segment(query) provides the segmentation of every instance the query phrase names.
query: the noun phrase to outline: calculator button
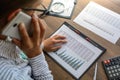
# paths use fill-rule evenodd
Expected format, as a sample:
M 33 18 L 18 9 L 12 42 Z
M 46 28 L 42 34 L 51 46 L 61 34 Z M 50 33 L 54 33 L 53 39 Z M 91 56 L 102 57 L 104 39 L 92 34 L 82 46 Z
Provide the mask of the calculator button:
M 107 66 L 107 70 L 110 70 L 109 66 L 108 68 Z
M 113 66 L 114 70 L 116 67 L 117 66 Z
M 114 73 L 114 70 L 112 70 L 112 73 Z
M 107 65 L 111 66 L 113 64 L 110 63 Z
M 111 71 L 113 68 L 114 67 L 110 67 Z
M 114 78 L 116 75 L 117 74 L 113 74 Z
M 120 62 L 120 57 L 118 59 Z
M 110 64 L 114 65 L 116 63 L 113 62 Z
M 120 65 L 116 65 L 117 69 L 119 66 Z
M 111 74 L 111 71 L 108 71 L 109 74 Z
M 107 64 L 107 60 L 105 60 L 104 63 Z
M 119 73 L 116 73 L 117 76 L 119 76 Z
M 117 70 L 120 71 L 120 68 Z
M 107 63 L 110 63 L 110 60 L 107 60 Z
M 112 73 L 110 76 L 111 77 L 113 77 Z
M 117 69 L 115 69 L 115 72 L 117 72 Z
M 109 67 L 109 64 L 105 64 L 106 67 Z

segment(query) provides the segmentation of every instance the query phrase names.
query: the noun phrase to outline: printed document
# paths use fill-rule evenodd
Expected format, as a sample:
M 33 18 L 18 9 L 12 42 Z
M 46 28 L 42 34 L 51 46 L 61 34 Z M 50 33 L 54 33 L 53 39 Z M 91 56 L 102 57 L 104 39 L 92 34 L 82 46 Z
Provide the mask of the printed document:
M 117 44 L 115 43 L 119 40 L 120 36 L 120 15 L 100 5 L 92 1 L 83 9 L 83 11 L 74 19 L 74 23 L 75 22 L 83 27 L 84 27 L 100 36 L 109 41 L 113 43 L 113 44 Z

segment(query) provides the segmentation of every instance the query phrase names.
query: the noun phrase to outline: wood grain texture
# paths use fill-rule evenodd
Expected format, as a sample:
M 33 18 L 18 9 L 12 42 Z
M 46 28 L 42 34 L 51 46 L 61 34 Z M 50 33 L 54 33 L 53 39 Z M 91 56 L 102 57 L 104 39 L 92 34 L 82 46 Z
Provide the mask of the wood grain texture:
M 48 26 L 46 32 L 46 37 L 44 38 L 48 38 L 54 31 L 58 29 L 61 24 L 65 21 L 72 25 L 76 28 L 80 30 L 83 33 L 94 40 L 95 41 L 107 49 L 107 51 L 97 60 L 98 64 L 98 67 L 97 80 L 107 80 L 107 78 L 104 72 L 101 62 L 102 61 L 109 58 L 120 55 L 119 49 L 120 51 L 120 46 L 119 46 L 115 44 L 113 44 L 100 37 L 92 32 L 86 29 L 81 26 L 80 26 L 73 22 L 73 20 L 84 8 L 89 2 L 90 1 L 94 1 L 99 4 L 111 10 L 116 12 L 116 13 L 120 14 L 120 0 L 77 0 L 77 6 L 76 4 L 75 9 L 73 15 L 71 19 L 67 19 L 61 18 L 50 16 L 46 16 L 44 19 Z M 46 58 L 48 62 L 50 68 L 54 77 L 54 80 L 76 80 L 70 75 L 62 68 L 49 57 L 46 54 Z M 95 64 L 93 64 L 90 68 L 80 79 L 81 80 L 93 80 L 94 70 Z M 34 0 L 32 1 L 27 3 L 22 5 L 23 4 L 21 4 L 17 7 L 19 8 L 19 6 L 22 7 L 32 7 L 41 8 L 40 5 L 40 0 Z M 42 2 L 47 8 L 50 2 L 50 0 L 43 0 Z M 5 20 L 6 15 L 4 15 L 0 21 L 0 22 L 4 22 Z M 4 23 L 2 24 L 0 24 L 0 30 L 2 30 L 4 24 L 5 26 L 5 23 Z M 10 11 L 14 10 L 14 8 L 11 8 Z M 40 12 L 35 12 L 38 14 L 40 14 Z

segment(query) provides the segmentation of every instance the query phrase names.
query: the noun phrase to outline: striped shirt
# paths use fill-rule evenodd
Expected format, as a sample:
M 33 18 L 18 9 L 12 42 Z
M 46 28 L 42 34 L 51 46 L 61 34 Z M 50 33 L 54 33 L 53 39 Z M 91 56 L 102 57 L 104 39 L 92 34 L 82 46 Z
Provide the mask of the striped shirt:
M 32 58 L 28 58 L 25 60 L 20 58 L 19 53 L 20 55 L 20 51 L 17 50 L 15 45 L 11 43 L 3 41 L 0 40 L 0 80 L 53 80 L 53 77 L 50 70 L 49 70 L 47 62 L 46 62 L 44 54 L 42 52 L 41 54 L 37 56 Z

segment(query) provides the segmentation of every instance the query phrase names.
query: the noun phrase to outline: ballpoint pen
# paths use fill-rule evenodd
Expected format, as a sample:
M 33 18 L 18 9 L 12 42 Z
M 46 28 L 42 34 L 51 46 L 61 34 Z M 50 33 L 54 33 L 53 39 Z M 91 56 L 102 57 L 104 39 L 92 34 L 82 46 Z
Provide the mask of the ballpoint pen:
M 97 69 L 98 67 L 96 62 L 95 70 L 94 71 L 94 75 L 93 80 L 96 80 L 97 73 Z

